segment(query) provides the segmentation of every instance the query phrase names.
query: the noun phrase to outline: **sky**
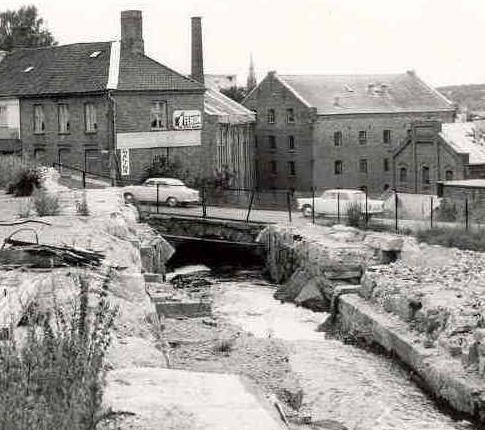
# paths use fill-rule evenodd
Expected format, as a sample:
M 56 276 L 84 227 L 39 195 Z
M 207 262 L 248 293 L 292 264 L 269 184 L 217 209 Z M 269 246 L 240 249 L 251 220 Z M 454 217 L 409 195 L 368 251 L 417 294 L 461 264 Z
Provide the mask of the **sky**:
M 305 74 L 398 73 L 414 69 L 422 79 L 435 86 L 456 84 L 485 83 L 484 35 L 485 27 L 485 0 L 143 0 L 0 0 L 0 10 L 15 9 L 26 4 L 35 4 L 56 39 L 62 44 L 94 41 L 117 40 L 120 34 L 119 15 L 121 10 L 140 9 L 143 13 L 145 49 L 147 55 L 183 73 L 190 73 L 190 16 L 201 16 L 204 36 L 204 62 L 206 73 L 238 74 L 239 84 L 245 84 L 251 52 L 253 56 L 258 80 L 262 79 L 268 71 L 274 70 L 281 74 Z

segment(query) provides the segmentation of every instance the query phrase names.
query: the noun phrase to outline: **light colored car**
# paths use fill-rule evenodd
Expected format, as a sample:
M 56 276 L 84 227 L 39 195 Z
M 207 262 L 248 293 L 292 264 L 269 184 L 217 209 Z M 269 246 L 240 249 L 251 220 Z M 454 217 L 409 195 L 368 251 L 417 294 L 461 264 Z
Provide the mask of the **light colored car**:
M 346 216 L 348 208 L 352 205 L 357 204 L 360 206 L 362 213 L 365 213 L 366 195 L 364 191 L 351 189 L 332 189 L 324 191 L 320 196 L 314 198 L 314 209 L 315 215 L 319 215 L 338 216 L 339 212 L 342 217 Z M 369 216 L 382 213 L 384 212 L 384 201 L 367 198 L 367 212 Z M 297 198 L 298 209 L 302 211 L 302 214 L 306 217 L 312 216 L 313 198 Z
M 126 202 L 130 202 L 137 201 L 143 203 L 155 203 L 165 204 L 171 207 L 179 205 L 199 204 L 199 191 L 187 187 L 181 180 L 173 178 L 149 178 L 141 185 L 135 185 L 123 187 L 122 192 L 124 198 Z

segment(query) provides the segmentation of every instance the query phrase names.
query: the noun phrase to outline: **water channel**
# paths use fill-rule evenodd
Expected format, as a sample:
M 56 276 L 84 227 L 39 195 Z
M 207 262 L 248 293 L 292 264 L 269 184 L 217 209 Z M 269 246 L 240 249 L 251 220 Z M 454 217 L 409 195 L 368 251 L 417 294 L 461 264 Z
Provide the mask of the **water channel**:
M 217 314 L 258 337 L 274 337 L 282 340 L 290 350 L 290 365 L 300 380 L 305 393 L 305 404 L 313 410 L 313 420 L 334 420 L 353 430 L 422 430 L 475 429 L 475 425 L 463 420 L 456 420 L 440 410 L 410 379 L 408 373 L 390 359 L 328 337 L 323 333 L 316 332 L 315 328 L 326 318 L 326 314 L 317 313 L 289 304 L 282 304 L 273 298 L 275 287 L 256 276 L 245 276 L 217 279 L 214 309 Z

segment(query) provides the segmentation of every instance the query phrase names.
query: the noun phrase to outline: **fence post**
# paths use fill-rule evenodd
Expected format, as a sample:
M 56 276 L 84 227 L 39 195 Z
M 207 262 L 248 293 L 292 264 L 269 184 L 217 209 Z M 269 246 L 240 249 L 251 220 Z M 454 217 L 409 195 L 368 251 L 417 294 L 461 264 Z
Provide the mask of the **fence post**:
M 206 189 L 204 185 L 202 188 L 202 203 L 203 215 L 202 213 L 203 218 L 206 218 L 207 216 L 206 199 Z
M 468 230 L 469 226 L 469 212 L 468 201 L 468 197 L 465 197 L 465 230 L 469 231 Z
M 82 174 L 82 186 L 84 190 L 86 187 L 86 173 L 83 169 Z
M 156 191 L 156 212 L 158 215 L 159 211 L 159 188 L 160 184 L 158 182 L 156 185 L 157 190 Z
M 251 192 L 250 200 L 247 214 L 246 218 L 246 222 L 249 222 L 250 215 L 254 199 L 256 190 L 254 188 Z
M 394 191 L 395 203 L 395 227 L 396 233 L 398 230 L 398 196 L 396 188 Z
M 365 191 L 365 223 L 366 229 L 368 226 L 368 218 L 369 220 L 368 213 L 368 190 L 366 186 Z
M 292 223 L 292 219 L 291 204 L 291 200 L 290 191 L 288 191 L 287 194 L 287 206 L 288 210 L 289 222 Z
M 433 226 L 433 196 L 431 196 L 430 203 L 430 227 L 432 230 Z
M 315 187 L 312 187 L 312 223 L 315 224 Z

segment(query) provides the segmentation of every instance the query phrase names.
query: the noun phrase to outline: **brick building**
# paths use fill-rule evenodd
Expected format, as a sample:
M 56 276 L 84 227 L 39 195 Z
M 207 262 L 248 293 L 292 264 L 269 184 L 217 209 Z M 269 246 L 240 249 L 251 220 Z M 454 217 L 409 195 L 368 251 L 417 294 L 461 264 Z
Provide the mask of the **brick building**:
M 248 96 L 243 104 L 257 113 L 256 135 L 257 141 L 256 157 L 258 181 L 263 188 L 291 188 L 305 191 L 312 187 L 323 188 L 367 187 L 371 192 L 379 192 L 392 185 L 392 153 L 406 138 L 412 121 L 433 119 L 442 122 L 452 122 L 454 117 L 454 106 L 439 93 L 419 79 L 413 71 L 401 74 L 333 76 L 325 75 L 280 75 L 271 71 Z
M 55 162 L 134 180 L 144 175 L 146 168 L 161 159 L 177 160 L 195 177 L 208 177 L 218 168 L 218 143 L 221 138 L 220 128 L 225 130 L 229 124 L 238 129 L 224 142 L 238 146 L 240 153 L 247 157 L 241 165 L 248 167 L 242 173 L 239 166 L 226 166 L 247 182 L 253 177 L 250 168 L 254 115 L 243 107 L 219 100 L 217 105 L 225 108 L 215 112 L 209 108 L 216 103 L 204 87 L 203 81 L 185 76 L 151 59 L 144 54 L 144 47 L 141 11 L 123 11 L 121 15 L 121 40 L 113 42 L 80 43 L 69 45 L 32 49 L 19 49 L 5 55 L 0 63 L 0 150 L 16 144 L 25 153 L 46 164 Z M 201 33 L 198 42 L 200 57 L 193 58 L 193 66 L 202 68 Z M 194 22 L 200 27 L 200 18 Z
M 442 181 L 450 186 L 455 182 L 459 184 L 467 183 L 468 179 L 479 179 L 482 184 L 485 177 L 485 134 L 483 130 L 483 124 L 479 122 L 466 122 L 446 123 L 442 124 L 436 121 L 420 121 L 412 124 L 408 138 L 398 147 L 393 155 L 393 170 L 394 174 L 393 183 L 397 190 L 404 192 L 428 194 L 436 194 L 436 183 Z

